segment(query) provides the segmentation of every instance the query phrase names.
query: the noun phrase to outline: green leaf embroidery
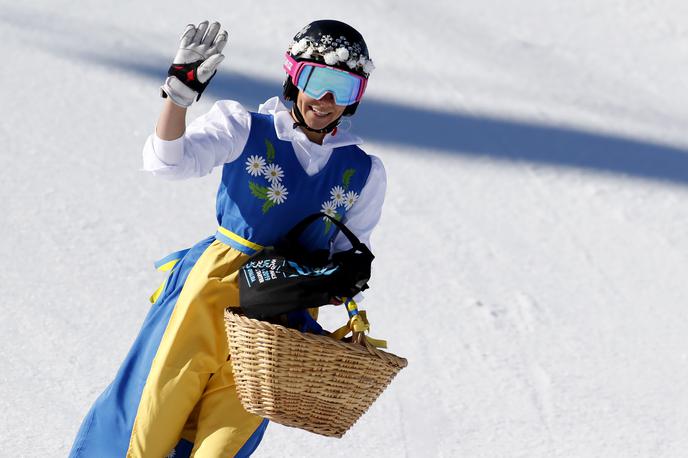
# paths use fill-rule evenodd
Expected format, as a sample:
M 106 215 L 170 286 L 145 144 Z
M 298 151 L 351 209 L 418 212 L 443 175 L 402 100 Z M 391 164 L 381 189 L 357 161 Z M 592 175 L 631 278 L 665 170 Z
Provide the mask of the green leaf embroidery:
M 355 174 L 355 169 L 351 168 L 346 170 L 345 171 L 343 175 L 342 181 L 345 188 L 346 189 L 348 189 L 350 182 L 351 177 Z
M 332 223 L 330 219 L 328 218 L 323 217 L 324 225 L 325 225 L 325 229 L 324 233 L 327 234 L 330 230 Z M 336 212 L 333 216 L 334 219 L 340 222 L 343 216 L 344 215 L 337 213 Z
M 275 202 L 271 200 L 266 200 L 262 207 L 262 211 L 265 215 L 267 213 L 269 209 L 273 207 L 275 204 Z
M 263 186 L 261 186 L 254 182 L 250 181 L 249 182 L 249 186 L 252 194 L 256 197 L 264 200 L 268 198 L 267 195 L 268 188 Z
M 275 151 L 274 147 L 271 142 L 267 139 L 265 139 L 265 143 L 266 145 L 267 151 L 266 155 L 268 163 L 272 163 L 274 161 L 275 155 Z

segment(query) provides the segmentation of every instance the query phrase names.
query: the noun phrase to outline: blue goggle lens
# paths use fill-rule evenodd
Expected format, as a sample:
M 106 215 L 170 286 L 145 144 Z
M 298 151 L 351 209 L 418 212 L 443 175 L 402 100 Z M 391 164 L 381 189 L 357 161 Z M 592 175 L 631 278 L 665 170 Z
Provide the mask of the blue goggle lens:
M 309 96 L 315 99 L 321 99 L 328 91 L 334 95 L 335 103 L 341 106 L 347 106 L 355 103 L 358 96 L 361 84 L 361 80 L 346 72 L 326 67 L 320 67 L 305 65 L 300 74 L 296 86 Z

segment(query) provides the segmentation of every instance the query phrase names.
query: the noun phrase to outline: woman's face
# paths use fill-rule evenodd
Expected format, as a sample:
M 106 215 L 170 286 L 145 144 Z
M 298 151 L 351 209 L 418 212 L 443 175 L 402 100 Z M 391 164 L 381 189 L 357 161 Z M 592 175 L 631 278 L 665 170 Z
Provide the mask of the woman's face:
M 299 91 L 296 103 L 304 118 L 307 125 L 313 129 L 321 129 L 333 122 L 341 116 L 345 110 L 346 106 L 335 105 L 334 97 L 332 93 L 328 92 L 320 99 L 313 99 L 301 91 Z

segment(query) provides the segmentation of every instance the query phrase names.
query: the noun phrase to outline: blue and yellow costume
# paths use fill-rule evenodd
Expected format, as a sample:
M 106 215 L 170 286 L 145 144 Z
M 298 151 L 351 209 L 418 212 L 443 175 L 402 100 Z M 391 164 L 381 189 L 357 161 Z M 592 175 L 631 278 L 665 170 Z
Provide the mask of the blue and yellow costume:
M 335 148 L 328 162 L 320 172 L 312 176 L 306 174 L 295 156 L 291 143 L 277 139 L 271 115 L 251 113 L 251 129 L 245 148 L 238 159 L 225 164 L 217 196 L 217 217 L 220 227 L 217 232 L 189 249 L 169 257 L 162 263 L 174 266 L 164 286 L 158 293 L 139 334 L 114 380 L 95 402 L 82 423 L 69 457 L 98 458 L 187 456 L 206 457 L 231 456 L 249 456 L 258 446 L 268 421 L 244 411 L 237 397 L 232 373 L 223 317 L 225 308 L 239 306 L 237 279 L 238 268 L 254 253 L 274 243 L 305 216 L 322 210 L 330 199 L 332 189 L 360 195 L 371 168 L 371 158 L 355 145 Z M 312 249 L 329 247 L 335 235 L 335 228 L 323 221 L 311 225 L 302 241 Z M 340 217 L 345 217 L 347 205 L 342 201 L 337 210 Z

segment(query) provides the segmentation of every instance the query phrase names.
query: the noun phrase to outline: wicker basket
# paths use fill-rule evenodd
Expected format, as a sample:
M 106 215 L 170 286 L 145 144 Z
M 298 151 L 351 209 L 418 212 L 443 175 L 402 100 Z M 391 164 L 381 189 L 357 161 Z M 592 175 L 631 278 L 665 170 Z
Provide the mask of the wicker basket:
M 363 339 L 365 345 L 338 341 L 330 337 L 305 333 L 278 325 L 245 317 L 227 310 L 225 316 L 232 366 L 240 400 L 247 411 L 281 424 L 298 428 L 326 436 L 341 437 L 373 403 L 400 370 L 407 365 L 406 359 L 374 348 Z

